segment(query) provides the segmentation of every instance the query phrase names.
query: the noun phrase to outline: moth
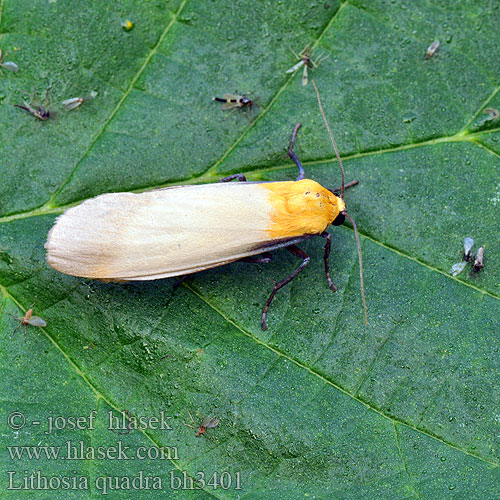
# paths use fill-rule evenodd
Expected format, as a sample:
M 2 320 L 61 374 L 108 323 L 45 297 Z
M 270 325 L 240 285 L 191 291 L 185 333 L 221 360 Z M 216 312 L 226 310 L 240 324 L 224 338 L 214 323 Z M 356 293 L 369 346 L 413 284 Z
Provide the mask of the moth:
M 332 290 L 336 290 L 329 271 L 331 236 L 326 230 L 329 225 L 341 225 L 348 217 L 354 229 L 358 248 L 362 297 L 366 323 L 367 317 L 360 243 L 355 223 L 347 212 L 344 200 L 344 170 L 317 92 L 319 105 L 341 168 L 342 184 L 340 195 L 312 180 L 306 179 L 303 167 L 293 149 L 300 123 L 294 128 L 288 154 L 298 167 L 299 173 L 295 181 L 263 182 L 247 182 L 243 174 L 230 175 L 219 183 L 170 187 L 141 193 L 110 193 L 97 196 L 69 209 L 57 219 L 49 234 L 45 245 L 48 264 L 53 268 L 68 275 L 111 281 L 141 281 L 183 276 L 241 260 L 262 262 L 262 258 L 270 260 L 269 252 L 284 247 L 301 260 L 300 265 L 287 277 L 275 284 L 262 312 L 261 325 L 263 330 L 267 329 L 267 316 L 269 307 L 277 291 L 294 279 L 309 263 L 310 257 L 296 245 L 315 236 L 324 238 L 324 265 L 327 282 Z

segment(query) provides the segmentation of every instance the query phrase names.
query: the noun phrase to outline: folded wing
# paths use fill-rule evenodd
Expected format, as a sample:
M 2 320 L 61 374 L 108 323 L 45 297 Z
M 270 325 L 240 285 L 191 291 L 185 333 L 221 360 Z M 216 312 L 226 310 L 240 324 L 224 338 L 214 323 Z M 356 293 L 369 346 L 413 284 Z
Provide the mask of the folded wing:
M 68 210 L 58 218 L 48 237 L 46 245 L 48 264 L 62 273 L 89 278 L 125 280 L 147 280 L 187 274 L 237 260 L 244 257 L 257 254 L 273 244 L 268 229 L 271 224 L 271 205 L 269 201 L 269 192 L 258 183 L 220 183 L 196 186 L 182 186 L 141 193 L 113 193 L 100 195 Z

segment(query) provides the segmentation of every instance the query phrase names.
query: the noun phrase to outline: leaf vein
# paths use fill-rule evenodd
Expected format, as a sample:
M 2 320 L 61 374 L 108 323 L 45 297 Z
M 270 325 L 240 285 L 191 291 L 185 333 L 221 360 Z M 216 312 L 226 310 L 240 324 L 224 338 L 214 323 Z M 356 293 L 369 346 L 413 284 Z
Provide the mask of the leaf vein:
M 337 328 L 338 321 L 342 314 L 345 308 L 346 291 L 348 290 L 352 276 L 353 276 L 353 271 L 356 261 L 354 258 L 349 272 L 347 281 L 342 293 L 342 298 L 341 305 L 335 319 L 333 330 L 333 335 L 330 339 L 325 347 L 318 357 L 314 360 L 312 364 L 313 366 L 318 363 L 318 362 L 323 356 L 327 351 L 334 341 L 337 336 L 338 329 Z
M 371 373 L 376 363 L 379 359 L 387 343 L 391 340 L 394 333 L 404 322 L 402 319 L 400 321 L 396 322 L 390 330 L 386 338 L 378 350 L 375 356 L 367 370 L 364 376 L 363 376 L 354 393 L 355 396 L 359 396 L 359 392 Z
M 406 461 L 403 454 L 400 442 L 399 434 L 397 428 L 396 422 L 393 422 L 393 426 L 394 430 L 396 444 L 398 451 L 399 456 L 401 460 L 404 470 L 408 479 L 408 482 L 412 491 L 414 492 L 415 496 L 419 499 L 421 498 L 418 493 L 413 483 L 408 470 L 407 466 Z
M 326 385 L 330 386 L 358 402 L 367 408 L 393 423 L 399 424 L 437 441 L 464 454 L 491 465 L 500 466 L 500 464 L 480 455 L 467 451 L 437 435 L 425 430 L 421 429 L 387 414 L 352 394 L 341 386 L 335 383 L 300 361 L 289 356 L 285 353 L 259 339 L 232 320 L 227 315 L 194 289 L 187 284 L 183 286 L 190 291 L 223 318 L 227 322 L 256 343 L 293 363 L 299 367 L 307 371 L 313 376 L 318 378 L 323 381 Z
M 88 386 L 94 394 L 96 398 L 96 404 L 101 400 L 105 402 L 113 409 L 118 412 L 125 411 L 119 409 L 118 406 L 113 403 L 103 394 L 99 390 L 91 381 L 71 357 L 67 354 L 59 343 L 47 332 L 45 328 L 39 328 L 76 373 Z M 25 310 L 15 297 L 10 294 L 5 288 L 0 285 L 0 290 L 5 298 L 8 298 L 14 302 L 21 310 Z M 142 433 L 145 437 L 151 441 L 156 447 L 161 448 L 162 446 L 160 442 L 156 440 L 146 432 L 138 428 L 138 432 Z M 179 461 L 172 459 L 168 459 L 177 470 L 183 472 L 183 468 L 177 462 Z M 211 496 L 218 499 L 220 498 L 209 489 L 201 488 Z M 194 483 L 196 482 L 194 477 L 190 476 Z
M 481 105 L 478 109 L 477 111 L 466 124 L 462 129 L 460 132 L 464 132 L 473 122 L 477 117 L 481 111 L 497 94 L 500 90 L 500 86 L 497 86 L 493 91 Z
M 216 171 L 218 166 L 222 163 L 237 146 L 245 137 L 250 130 L 262 119 L 273 106 L 279 97 L 285 90 L 293 79 L 294 77 L 294 73 L 292 73 L 285 82 L 278 90 L 271 100 L 266 108 L 263 108 L 262 112 L 255 118 L 243 132 L 218 160 L 200 175 L 206 175 Z M 343 2 L 332 17 L 311 47 L 311 52 L 316 47 L 337 18 L 348 2 Z
M 84 152 L 81 158 L 76 163 L 66 179 L 54 193 L 50 199 L 45 204 L 45 206 L 50 206 L 53 201 L 62 190 L 70 181 L 79 165 L 86 157 L 103 133 L 133 89 L 135 84 L 148 65 L 152 57 L 157 51 L 159 47 L 174 24 L 182 11 L 187 1 L 188 0 L 183 0 L 178 9 L 159 38 L 155 46 L 150 51 L 143 64 L 131 81 L 127 89 L 118 103 L 111 113 L 107 120 L 103 124 L 101 128 Z

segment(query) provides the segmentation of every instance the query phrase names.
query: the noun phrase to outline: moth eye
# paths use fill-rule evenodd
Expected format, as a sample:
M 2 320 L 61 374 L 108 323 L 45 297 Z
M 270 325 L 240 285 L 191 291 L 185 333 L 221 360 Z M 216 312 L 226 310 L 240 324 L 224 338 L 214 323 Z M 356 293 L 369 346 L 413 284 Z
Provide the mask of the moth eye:
M 303 194 L 308 195 L 310 194 L 310 191 L 307 191 Z
M 320 197 L 320 193 L 316 193 L 315 197 L 316 195 L 316 198 L 318 198 Z

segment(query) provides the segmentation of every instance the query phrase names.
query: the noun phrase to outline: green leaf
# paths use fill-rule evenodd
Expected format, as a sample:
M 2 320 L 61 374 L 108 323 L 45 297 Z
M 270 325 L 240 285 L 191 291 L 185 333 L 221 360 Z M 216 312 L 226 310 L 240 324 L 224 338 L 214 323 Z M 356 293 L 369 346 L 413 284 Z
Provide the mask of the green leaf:
M 0 230 L 2 490 L 4 498 L 133 498 L 176 498 L 489 499 L 500 497 L 500 338 L 498 328 L 500 288 L 498 207 L 500 203 L 500 121 L 484 110 L 500 108 L 499 7 L 492 1 L 345 2 L 131 1 L 0 0 L 0 49 L 20 67 L 17 73 L 3 70 L 0 76 Z M 104 192 L 146 190 L 175 184 L 213 182 L 230 173 L 244 172 L 252 180 L 294 180 L 297 170 L 285 156 L 294 124 L 302 122 L 295 147 L 308 176 L 329 187 L 339 186 L 340 175 L 311 85 L 301 86 L 302 69 L 286 74 L 297 61 L 294 55 L 308 43 L 325 58 L 309 75 L 317 84 L 344 162 L 347 180 L 360 179 L 357 186 L 346 191 L 346 204 L 361 233 L 369 323 L 364 325 L 354 233 L 349 226 L 332 228 L 332 275 L 339 291 L 330 292 L 322 268 L 323 243 L 315 238 L 300 245 L 311 257 L 311 265 L 277 295 L 268 315 L 269 330 L 260 330 L 260 314 L 273 285 L 297 267 L 297 259 L 280 249 L 269 266 L 237 263 L 193 275 L 174 292 L 173 279 L 131 284 L 109 284 L 65 276 L 47 267 L 43 245 L 56 216 L 72 205 Z M 468 236 L 485 249 L 485 268 L 475 275 L 470 267 L 454 278 L 449 268 L 462 259 L 463 238 Z M 260 97 L 251 113 L 225 113 L 211 96 L 237 91 Z M 49 86 L 48 107 L 58 115 L 44 122 L 17 108 L 35 88 L 41 102 Z M 109 429 L 109 416 L 167 417 L 168 427 L 159 430 L 152 420 L 121 433 Z M 40 446 L 81 446 L 88 453 L 83 461 L 48 457 Z M 34 313 L 47 321 L 47 328 L 27 327 L 27 338 L 7 312 L 20 318 L 34 301 Z M 121 461 L 109 450 L 120 442 L 133 453 L 142 448 L 150 457 Z M 221 424 L 196 438 L 190 416 L 199 424 L 206 415 L 218 416 Z M 61 111 L 62 100 L 98 93 L 71 112 Z M 33 473 L 53 480 L 46 489 L 29 479 Z M 425 59 L 426 48 L 437 38 L 441 45 L 433 57 Z M 30 446 L 42 456 L 30 458 L 19 446 Z M 156 447 L 165 447 L 163 457 L 154 456 Z M 121 26 L 127 19 L 134 24 L 128 32 Z

